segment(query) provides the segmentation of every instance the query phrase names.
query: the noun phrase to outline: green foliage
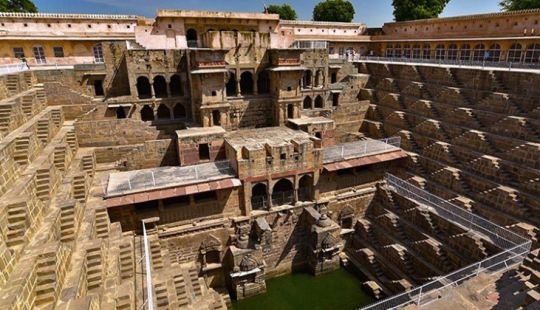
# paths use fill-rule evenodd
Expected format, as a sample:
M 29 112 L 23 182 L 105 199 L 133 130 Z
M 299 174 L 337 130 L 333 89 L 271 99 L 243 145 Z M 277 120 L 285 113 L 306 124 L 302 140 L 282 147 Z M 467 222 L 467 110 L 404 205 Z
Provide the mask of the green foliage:
M 501 10 L 506 11 L 514 11 L 518 10 L 535 9 L 540 8 L 540 0 L 503 0 L 498 4 L 501 6 Z
M 393 13 L 396 22 L 404 21 L 421 19 L 436 18 L 444 9 L 450 0 L 393 0 L 394 11 Z
M 355 12 L 354 8 L 351 2 L 346 0 L 326 0 L 319 3 L 314 7 L 313 14 L 313 20 L 316 21 L 346 22 L 350 22 L 353 20 Z
M 23 12 L 36 13 L 39 11 L 38 10 L 34 3 L 30 0 L 0 0 L 0 12 Z
M 267 7 L 268 11 L 268 13 L 275 14 L 279 14 L 281 20 L 295 20 L 298 18 L 297 13 L 290 5 L 286 4 L 281 5 L 272 4 Z

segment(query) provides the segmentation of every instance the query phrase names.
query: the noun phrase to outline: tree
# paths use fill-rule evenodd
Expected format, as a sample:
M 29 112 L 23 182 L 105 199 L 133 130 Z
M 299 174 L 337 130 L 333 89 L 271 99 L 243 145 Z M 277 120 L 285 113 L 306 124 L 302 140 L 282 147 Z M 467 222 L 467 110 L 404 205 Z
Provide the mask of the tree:
M 437 18 L 439 14 L 443 11 L 446 5 L 450 0 L 393 0 L 394 12 L 393 12 L 396 22 L 404 21 L 422 19 L 433 18 Z
M 540 8 L 540 0 L 501 0 L 503 1 L 499 2 L 499 6 L 501 6 L 501 10 L 506 11 L 513 11 L 520 10 L 533 9 Z
M 351 22 L 354 17 L 355 11 L 353 6 L 351 2 L 346 0 L 326 0 L 319 3 L 314 7 L 313 14 L 313 20 L 316 21 L 346 22 Z
M 295 20 L 298 18 L 297 13 L 290 5 L 286 4 L 281 5 L 272 4 L 267 7 L 268 14 L 269 13 L 274 14 L 279 14 L 281 20 Z
M 34 3 L 30 0 L 0 0 L 0 12 L 23 12 L 36 13 L 39 11 L 38 10 Z

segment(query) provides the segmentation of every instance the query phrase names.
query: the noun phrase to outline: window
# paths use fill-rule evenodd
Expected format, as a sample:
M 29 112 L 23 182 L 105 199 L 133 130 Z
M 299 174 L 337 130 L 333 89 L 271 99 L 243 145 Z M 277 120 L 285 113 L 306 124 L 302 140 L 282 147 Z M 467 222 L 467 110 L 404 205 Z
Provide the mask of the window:
M 103 55 L 102 46 L 101 44 L 97 44 L 93 46 L 94 61 L 97 63 L 103 63 L 104 61 Z
M 54 55 L 54 57 L 63 58 L 64 56 L 64 52 L 63 47 L 53 47 Z
M 508 52 L 508 56 L 507 61 L 512 62 L 521 62 L 522 51 L 522 47 L 521 44 L 517 43 L 511 46 Z
M 15 59 L 16 58 L 20 58 L 25 57 L 24 51 L 22 47 L 14 47 L 13 50 Z
M 45 64 L 46 62 L 44 50 L 45 49 L 41 46 L 34 46 L 33 49 L 34 56 L 37 63 L 40 64 Z
M 209 144 L 207 143 L 202 143 L 204 144 L 199 144 L 198 153 L 199 151 L 199 160 L 209 160 L 210 158 L 210 153 Z

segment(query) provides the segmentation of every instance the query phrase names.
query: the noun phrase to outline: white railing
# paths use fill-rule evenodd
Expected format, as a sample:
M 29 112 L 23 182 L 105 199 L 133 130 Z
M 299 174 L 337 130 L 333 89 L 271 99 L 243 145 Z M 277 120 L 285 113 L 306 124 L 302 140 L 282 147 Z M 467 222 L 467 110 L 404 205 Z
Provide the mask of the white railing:
M 401 141 L 401 137 L 397 136 L 392 137 L 380 140 L 364 140 L 342 144 L 334 146 L 326 147 L 323 150 L 323 163 L 328 163 L 345 160 L 357 158 L 371 154 L 385 152 L 399 148 Z
M 291 48 L 308 49 L 326 49 L 328 45 L 329 44 L 325 41 L 314 41 L 307 40 L 303 41 L 296 41 L 292 44 Z
M 25 63 L 16 63 L 18 64 L 14 64 L 0 65 L 0 75 L 14 73 L 22 71 L 29 70 Z
M 15 12 L 0 12 L 0 17 L 15 17 L 38 18 L 52 18 L 57 19 L 61 18 L 78 19 L 113 19 L 117 20 L 122 19 L 134 19 L 135 21 L 139 17 L 135 15 L 123 15 L 101 14 L 80 14 L 58 13 L 37 13 Z
M 147 293 L 146 300 L 143 304 L 144 307 L 145 303 L 148 307 L 148 310 L 152 310 L 154 309 L 153 304 L 153 291 L 151 275 L 151 268 L 148 241 L 146 228 L 144 219 L 142 222 L 143 230 L 144 245 L 145 249 L 144 252 L 144 256 L 146 268 L 146 279 Z
M 507 229 L 478 216 L 445 200 L 431 194 L 406 181 L 387 173 L 385 179 L 390 190 L 395 192 L 402 196 L 412 200 L 425 207 L 431 212 L 466 229 L 471 233 L 491 242 L 503 251 L 444 276 L 411 290 L 361 308 L 363 310 L 378 310 L 397 309 L 413 304 L 421 307 L 427 305 L 436 300 L 448 289 L 452 289 L 467 280 L 483 272 L 494 273 L 503 271 L 520 264 L 529 252 L 531 247 L 531 241 Z

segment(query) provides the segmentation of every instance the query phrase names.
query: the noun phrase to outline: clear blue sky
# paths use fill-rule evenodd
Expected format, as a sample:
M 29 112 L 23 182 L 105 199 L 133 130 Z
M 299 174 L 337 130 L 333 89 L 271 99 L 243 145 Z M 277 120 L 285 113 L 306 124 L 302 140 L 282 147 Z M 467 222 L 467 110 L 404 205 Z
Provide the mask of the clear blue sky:
M 41 12 L 48 13 L 89 13 L 112 14 L 133 14 L 154 18 L 157 9 L 173 9 L 196 10 L 254 12 L 263 12 L 263 0 L 32 0 Z M 392 0 L 352 0 L 356 12 L 354 21 L 367 23 L 368 27 L 380 27 L 385 22 L 393 22 L 393 13 Z M 440 17 L 484 13 L 497 12 L 501 9 L 498 5 L 499 0 L 451 0 Z M 288 3 L 296 10 L 301 20 L 311 20 L 313 7 L 322 0 L 294 0 L 282 1 L 264 0 L 266 4 L 277 4 Z

